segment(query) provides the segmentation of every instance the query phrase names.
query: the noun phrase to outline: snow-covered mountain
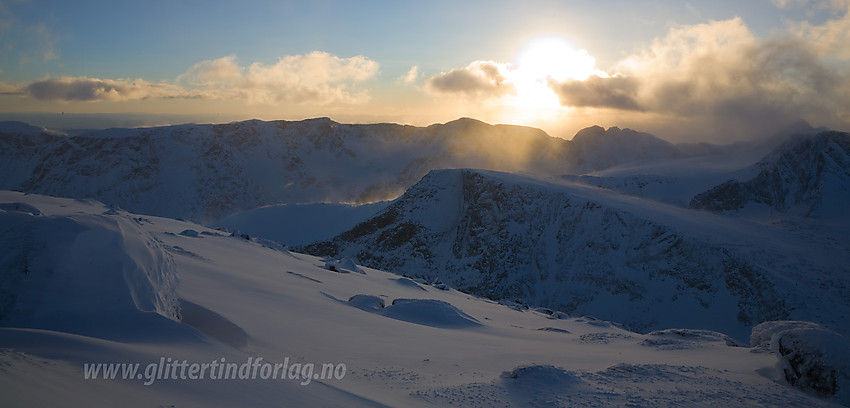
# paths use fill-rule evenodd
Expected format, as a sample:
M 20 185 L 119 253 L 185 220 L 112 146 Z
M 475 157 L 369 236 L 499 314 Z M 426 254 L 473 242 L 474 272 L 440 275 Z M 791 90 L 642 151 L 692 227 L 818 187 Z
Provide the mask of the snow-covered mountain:
M 450 168 L 476 168 L 550 176 L 585 173 L 635 163 L 703 156 L 723 150 L 716 146 L 673 145 L 650 135 L 627 129 L 592 127 L 579 132 L 572 141 L 551 137 L 539 129 L 504 125 L 491 125 L 468 118 L 425 127 L 390 124 L 340 124 L 326 118 L 297 121 L 249 121 L 215 125 L 185 125 L 130 129 L 110 129 L 78 135 L 63 135 L 17 123 L 0 124 L 0 170 L 4 170 L 0 188 L 64 197 L 91 198 L 136 212 L 208 222 L 265 205 L 326 202 L 372 202 L 396 198 L 431 170 Z
M 16 130 L 19 126 L 0 127 L 3 161 L 10 170 L 0 182 L 2 188 L 66 197 L 88 197 L 142 213 L 210 221 L 241 211 L 271 204 L 324 202 L 370 202 L 396 197 L 431 169 L 464 166 L 557 174 L 565 168 L 559 152 L 567 142 L 547 135 L 538 129 L 504 125 L 492 126 L 468 118 L 423 128 L 391 124 L 347 125 L 321 118 L 296 122 L 278 121 L 274 122 L 252 121 L 218 125 L 187 125 L 131 129 L 110 129 L 82 135 L 63 137 L 41 133 L 24 135 Z
M 66 135 L 58 132 L 25 124 L 20 122 L 0 122 L 0 172 L 3 176 L 0 183 L 11 188 L 14 184 L 19 188 L 22 181 L 32 176 L 33 172 L 50 150 L 64 141 Z
M 592 126 L 579 131 L 570 142 L 569 160 L 572 165 L 571 172 L 580 174 L 608 168 L 635 161 L 668 160 L 684 154 L 674 145 L 647 133 L 639 132 L 629 129 L 621 129 L 617 127 L 612 127 L 607 130 L 599 126 Z
M 779 147 L 771 154 L 753 166 L 754 177 L 746 180 L 730 180 L 694 197 L 690 204 L 692 208 L 709 210 L 715 212 L 741 213 L 747 216 L 766 218 L 785 216 L 794 216 L 833 221 L 848 221 L 847 204 L 850 200 L 850 134 L 836 131 L 824 131 L 812 134 L 800 134 Z
M 578 184 L 549 182 L 528 176 L 476 170 L 435 170 L 379 214 L 330 240 L 302 247 L 308 253 L 331 257 L 352 257 L 366 265 L 433 282 L 438 280 L 456 289 L 495 299 L 521 299 L 522 303 L 622 322 L 634 330 L 645 331 L 669 327 L 703 328 L 720 331 L 744 340 L 753 326 L 763 321 L 792 318 L 816 321 L 845 333 L 850 324 L 850 275 L 850 253 L 843 250 L 848 243 L 808 241 L 792 234 L 743 220 L 687 209 Z
M 271 243 L 222 233 L 193 223 L 124 212 L 90 200 L 75 200 L 0 191 L 0 272 L 6 292 L 0 293 L 0 393 L 3 407 L 64 406 L 109 407 L 191 406 L 408 407 L 471 407 L 678 406 L 682 405 L 824 407 L 850 403 L 847 338 L 809 322 L 769 322 L 752 331 L 753 348 L 741 347 L 721 332 L 672 328 L 640 335 L 603 320 L 505 305 L 365 267 L 285 251 Z M 498 177 L 509 190 L 510 176 L 446 172 L 435 176 L 469 177 L 477 186 L 486 187 L 476 177 Z M 543 184 L 524 188 L 550 189 Z

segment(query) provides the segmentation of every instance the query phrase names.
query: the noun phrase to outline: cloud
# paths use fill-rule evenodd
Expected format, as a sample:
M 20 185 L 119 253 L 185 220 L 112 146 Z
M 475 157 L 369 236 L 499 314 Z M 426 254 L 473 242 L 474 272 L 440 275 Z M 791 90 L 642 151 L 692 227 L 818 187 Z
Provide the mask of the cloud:
M 175 85 L 148 82 L 140 79 L 132 80 L 121 79 L 117 80 L 80 77 L 61 77 L 63 78 L 47 79 L 34 82 L 6 93 L 10 94 L 19 94 L 29 96 L 39 100 L 64 101 L 116 101 L 139 100 L 153 98 L 186 98 L 193 97 L 193 93 Z
M 235 61 L 235 56 L 228 56 L 213 60 L 206 60 L 195 64 L 179 77 L 177 81 L 189 81 L 206 88 L 213 87 L 232 87 L 242 82 L 244 73 L 244 68 L 239 66 Z
M 33 37 L 36 41 L 41 52 L 42 60 L 45 62 L 59 58 L 59 51 L 57 45 L 57 40 L 49 28 L 43 22 L 31 28 L 30 30 Z
M 20 65 L 26 65 L 37 59 L 47 62 L 60 58 L 59 39 L 53 32 L 50 26 L 44 22 L 29 22 L 25 19 L 19 18 L 6 1 L 0 0 L 0 46 L 7 58 L 14 53 L 18 53 Z
M 611 108 L 625 110 L 642 110 L 637 101 L 638 81 L 631 77 L 618 76 L 610 77 L 602 77 L 594 75 L 585 80 L 570 80 L 559 82 L 550 79 L 549 84 L 558 96 L 561 104 L 565 106 L 578 106 L 604 108 Z
M 822 56 L 831 56 L 845 60 L 850 59 L 850 0 L 829 0 L 820 3 L 819 6 L 831 9 L 833 13 L 837 13 L 840 17 L 831 19 L 820 25 L 814 25 L 807 21 L 796 22 L 791 25 L 791 32 L 804 41 L 812 45 L 812 50 Z
M 765 37 L 756 36 L 740 18 L 674 27 L 605 72 L 598 70 L 588 53 L 589 65 L 580 70 L 588 75 L 555 75 L 569 67 L 579 66 L 581 58 L 565 58 L 566 63 L 553 70 L 551 54 L 539 54 L 541 61 L 518 66 L 490 61 L 479 61 L 426 79 L 425 90 L 433 94 L 459 95 L 481 102 L 479 109 L 496 107 L 519 118 L 536 117 L 548 112 L 567 113 L 575 120 L 609 120 L 613 124 L 636 127 L 681 140 L 694 137 L 728 141 L 774 134 L 802 118 L 815 125 L 842 129 L 850 126 L 850 59 L 850 0 L 772 0 L 779 7 L 808 7 L 830 11 L 830 18 L 817 24 L 806 21 L 787 23 L 785 30 L 777 30 Z M 551 110 L 550 103 L 577 109 Z
M 15 86 L 15 85 L 0 81 L 0 95 L 24 95 L 24 93 L 19 86 Z
M 616 68 L 616 74 L 607 78 L 592 77 L 585 81 L 549 82 L 563 105 L 577 107 L 601 107 L 627 111 L 638 111 L 651 114 L 654 118 L 665 117 L 676 123 L 710 127 L 714 133 L 740 138 L 750 134 L 763 134 L 777 131 L 788 122 L 802 118 L 817 124 L 847 123 L 850 118 L 841 108 L 850 105 L 847 71 L 823 61 L 818 44 L 797 36 L 776 36 L 766 39 L 756 38 L 739 17 L 728 20 L 674 28 L 664 37 L 655 40 L 651 45 L 621 62 Z
M 780 8 L 785 9 L 808 4 L 811 0 L 771 0 L 771 3 Z
M 379 63 L 362 56 L 342 58 L 323 52 L 316 51 L 308 54 L 281 57 L 276 63 L 269 65 L 257 62 L 241 67 L 233 56 L 199 62 L 193 66 L 178 78 L 178 82 L 204 91 L 207 97 L 219 99 L 233 99 L 238 98 L 260 103 L 272 103 L 285 102 L 327 104 L 332 102 L 361 103 L 368 100 L 368 94 L 354 90 L 351 85 L 356 82 L 362 82 L 376 75 L 379 70 Z
M 286 56 L 271 65 L 255 62 L 246 67 L 238 65 L 234 56 L 202 61 L 194 65 L 177 78 L 176 83 L 150 82 L 140 79 L 104 79 L 84 77 L 72 77 L 50 78 L 23 85 L 0 84 L 0 93 L 7 95 L 20 95 L 47 101 L 127 101 L 157 98 L 164 99 L 211 99 L 244 100 L 250 102 L 270 104 L 284 102 L 326 104 L 334 102 L 360 103 L 369 99 L 364 91 L 353 90 L 350 84 L 372 78 L 378 71 L 378 63 L 361 56 L 349 58 L 341 58 L 322 52 L 314 52 L 304 55 Z
M 498 97 L 503 95 L 515 93 L 514 84 L 508 79 L 509 65 L 490 61 L 475 61 L 465 67 L 438 74 L 426 80 L 426 90 L 433 93 L 442 94 L 460 94 L 468 96 Z
M 418 66 L 413 66 L 405 75 L 399 78 L 399 81 L 406 85 L 410 85 L 414 84 L 419 77 L 420 74 Z

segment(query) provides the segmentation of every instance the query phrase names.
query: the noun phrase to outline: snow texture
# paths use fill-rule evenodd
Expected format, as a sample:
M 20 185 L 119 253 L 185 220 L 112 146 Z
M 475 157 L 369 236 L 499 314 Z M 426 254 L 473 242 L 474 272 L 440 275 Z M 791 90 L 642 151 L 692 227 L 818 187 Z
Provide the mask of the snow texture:
M 828 407 L 840 397 L 817 396 L 786 384 L 774 354 L 729 345 L 727 336 L 703 330 L 670 329 L 648 334 L 633 333 L 614 323 L 586 316 L 577 318 L 514 301 L 511 307 L 454 290 L 444 290 L 356 264 L 365 273 L 337 273 L 327 269 L 322 258 L 290 252 L 186 222 L 156 217 L 147 217 L 108 208 L 97 202 L 4 192 L 0 194 L 3 240 L 2 277 L 6 315 L 0 322 L 0 388 L 4 406 L 267 406 L 271 405 L 371 407 L 390 406 L 423 407 L 448 406 L 470 407 L 665 406 L 759 406 Z M 249 357 L 271 362 L 346 364 L 346 375 L 340 379 L 286 380 L 195 380 L 161 379 L 146 387 L 143 378 L 85 380 L 83 365 L 104 362 L 149 364 L 164 358 L 192 362 L 226 361 L 243 364 Z M 835 334 L 783 335 L 779 346 L 807 356 Z M 847 361 L 847 347 L 829 347 L 828 361 Z M 182 312 L 182 321 L 174 321 L 176 304 Z

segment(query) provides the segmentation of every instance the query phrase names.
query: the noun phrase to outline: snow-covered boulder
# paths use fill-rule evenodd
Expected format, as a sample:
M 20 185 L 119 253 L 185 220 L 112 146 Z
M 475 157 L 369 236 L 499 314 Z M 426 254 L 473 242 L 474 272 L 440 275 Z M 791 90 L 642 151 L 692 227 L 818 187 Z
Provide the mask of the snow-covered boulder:
M 832 398 L 844 405 L 850 405 L 850 341 L 845 337 L 814 323 L 801 321 L 770 321 L 758 325 L 752 329 L 751 346 L 757 349 L 768 350 L 780 357 L 779 368 L 783 371 L 786 382 L 799 389 L 823 397 Z

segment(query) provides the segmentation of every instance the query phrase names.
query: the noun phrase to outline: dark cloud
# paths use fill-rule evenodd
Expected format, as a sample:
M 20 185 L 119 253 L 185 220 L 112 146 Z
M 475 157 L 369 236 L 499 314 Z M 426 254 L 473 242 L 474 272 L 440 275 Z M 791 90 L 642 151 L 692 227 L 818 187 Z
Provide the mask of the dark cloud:
M 550 80 L 549 85 L 557 94 L 562 106 L 585 107 L 610 108 L 625 110 L 637 110 L 641 109 L 636 99 L 637 95 L 638 83 L 635 79 L 621 76 L 607 77 L 592 76 L 585 80 L 570 80 L 562 82 Z
M 191 93 L 175 85 L 151 83 L 143 80 L 114 80 L 79 77 L 66 77 L 54 79 L 47 79 L 31 83 L 20 89 L 23 94 L 40 100 L 61 101 L 109 101 L 138 100 L 150 98 L 183 98 L 192 97 Z

